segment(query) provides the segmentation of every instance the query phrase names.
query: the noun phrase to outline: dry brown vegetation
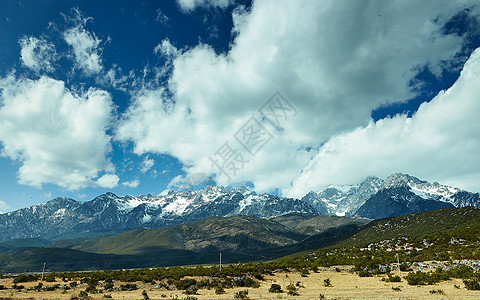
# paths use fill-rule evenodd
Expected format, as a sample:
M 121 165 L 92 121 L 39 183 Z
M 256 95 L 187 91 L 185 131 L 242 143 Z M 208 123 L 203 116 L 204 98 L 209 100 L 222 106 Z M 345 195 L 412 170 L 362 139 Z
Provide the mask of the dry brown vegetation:
M 317 273 L 312 273 L 303 278 L 299 272 L 277 273 L 272 276 L 265 276 L 265 281 L 260 281 L 260 288 L 239 288 L 225 289 L 226 294 L 216 295 L 214 289 L 207 290 L 203 289 L 198 290 L 198 295 L 189 296 L 199 299 L 234 299 L 235 294 L 241 291 L 248 290 L 248 299 L 378 299 L 480 299 L 480 291 L 470 291 L 465 289 L 461 279 L 448 280 L 434 285 L 416 286 L 410 286 L 405 281 L 389 283 L 381 280 L 386 276 L 363 277 L 344 271 L 340 272 L 330 271 L 321 271 Z M 39 284 L 35 282 L 22 283 L 26 288 L 19 291 L 12 290 L 12 279 L 1 279 L 0 284 L 7 288 L 0 291 L 0 299 L 71 299 L 86 288 L 87 284 L 80 284 L 76 288 L 68 290 L 62 293 L 61 288 L 51 292 L 39 291 L 26 290 Z M 90 299 L 105 299 L 105 295 L 110 295 L 114 299 L 144 299 L 142 293 L 145 289 L 150 299 L 184 299 L 188 296 L 177 290 L 168 290 L 157 288 L 155 284 L 149 284 L 137 282 L 138 289 L 134 291 L 118 291 L 89 294 Z M 283 293 L 270 293 L 269 289 L 273 283 L 278 284 L 282 287 Z M 290 283 L 297 288 L 297 296 L 287 295 L 287 287 Z M 58 284 L 62 286 L 68 284 L 57 278 L 56 282 L 44 282 L 44 287 Z M 324 283 L 328 277 L 332 286 L 326 287 Z M 116 282 L 114 287 L 119 287 L 120 283 Z M 408 274 L 403 272 L 402 276 Z

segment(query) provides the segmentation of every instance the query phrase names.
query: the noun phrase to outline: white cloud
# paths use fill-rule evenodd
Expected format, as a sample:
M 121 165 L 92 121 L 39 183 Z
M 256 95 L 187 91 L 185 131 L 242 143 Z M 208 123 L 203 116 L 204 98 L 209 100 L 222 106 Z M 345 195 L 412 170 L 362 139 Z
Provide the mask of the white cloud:
M 123 75 L 121 74 L 122 70 L 118 67 L 114 65 L 114 66 L 105 73 L 100 74 L 96 76 L 96 82 L 104 86 L 112 87 L 119 90 L 126 92 L 127 92 L 127 88 L 129 81 L 129 76 Z
M 154 47 L 154 52 L 155 54 L 159 54 L 170 60 L 175 59 L 181 52 L 172 44 L 171 43 L 169 39 L 168 38 L 163 40 L 162 41 L 162 42 L 158 44 L 158 45 Z
M 65 31 L 63 36 L 68 45 L 72 47 L 76 65 L 80 69 L 87 75 L 91 75 L 99 73 L 103 68 L 100 54 L 101 50 L 99 46 L 101 41 L 95 34 L 88 31 L 81 25 L 78 25 Z
M 137 188 L 139 186 L 140 182 L 137 178 L 136 180 L 128 181 L 122 183 L 122 185 L 130 188 Z
M 21 49 L 21 59 L 23 64 L 27 67 L 31 69 L 36 72 L 43 70 L 49 72 L 53 71 L 52 63 L 56 60 L 56 53 L 55 46 L 43 39 L 39 39 L 34 37 L 23 37 L 19 42 Z
M 167 23 L 169 19 L 161 10 L 162 9 L 157 9 L 157 15 L 155 21 L 160 23 L 163 24 L 167 24 Z
M 98 187 L 105 188 L 112 188 L 117 187 L 119 182 L 119 178 L 117 175 L 113 174 L 106 174 L 96 180 L 96 184 Z
M 44 76 L 37 80 L 32 80 L 10 76 L 0 80 L 0 141 L 2 145 L 1 155 L 23 163 L 18 172 L 18 178 L 20 183 L 39 187 L 43 184 L 50 183 L 72 190 L 96 185 L 95 181 L 101 171 L 114 173 L 114 165 L 106 158 L 111 149 L 110 136 L 106 134 L 106 130 L 110 123 L 113 106 L 110 95 L 104 91 L 92 88 L 81 94 L 74 94 L 65 87 L 63 82 Z M 106 182 L 107 177 L 99 182 Z
M 0 214 L 2 214 L 10 210 L 11 208 L 7 203 L 0 199 Z
M 472 191 L 480 192 L 480 124 L 478 114 L 480 107 L 479 97 L 480 93 L 480 47 L 471 55 L 456 83 L 446 91 L 441 91 L 431 102 L 423 104 L 412 118 L 402 115 L 389 119 L 385 119 L 337 136 L 328 141 L 321 149 L 317 156 L 294 183 L 290 196 L 300 196 L 310 190 L 318 190 L 331 183 L 359 182 L 369 175 L 385 176 L 398 171 L 408 173 L 424 179 L 450 184 Z
M 143 173 L 145 173 L 151 169 L 154 165 L 155 163 L 154 159 L 150 159 L 147 155 L 143 161 L 141 165 L 140 171 Z
M 235 0 L 177 0 L 177 2 L 181 10 L 186 13 L 190 13 L 200 7 L 201 8 L 217 8 L 224 9 L 226 8 L 235 2 Z
M 178 158 L 186 165 L 185 170 L 190 174 L 204 172 L 208 174 L 216 173 L 219 184 L 225 184 L 229 181 L 221 178 L 209 159 L 225 142 L 236 143 L 233 136 L 251 116 L 259 117 L 257 110 L 278 90 L 297 108 L 298 115 L 281 124 L 283 128 L 279 131 L 264 123 L 274 137 L 234 178 L 234 182 L 253 181 L 257 190 L 266 190 L 277 187 L 286 191 L 315 153 L 304 149 L 316 148 L 331 137 L 369 123 L 371 110 L 387 103 L 403 102 L 416 96 L 410 85 L 419 68 L 426 66 L 438 72 L 460 51 L 463 37 L 441 35 L 442 25 L 464 7 L 458 2 L 439 3 L 406 1 L 395 2 L 375 1 L 366 2 L 278 1 L 259 1 L 254 3 L 250 13 L 241 8 L 236 9 L 233 15 L 235 38 L 228 53 L 217 55 L 212 47 L 203 44 L 177 55 L 173 62 L 173 70 L 169 82 L 172 98 L 162 89 L 141 89 L 134 97 L 133 102 L 124 115 L 117 129 L 116 139 L 123 141 L 133 141 L 135 154 L 166 153 Z

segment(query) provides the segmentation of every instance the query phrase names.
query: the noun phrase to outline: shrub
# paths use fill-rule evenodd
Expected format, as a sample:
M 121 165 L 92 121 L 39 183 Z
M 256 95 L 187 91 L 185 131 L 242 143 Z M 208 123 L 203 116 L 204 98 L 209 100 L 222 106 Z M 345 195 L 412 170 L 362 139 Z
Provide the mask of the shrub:
M 215 289 L 215 294 L 224 294 L 225 292 L 224 288 L 220 285 L 218 285 Z
M 272 293 L 281 293 L 284 291 L 280 288 L 282 287 L 278 284 L 272 284 L 270 288 L 269 287 L 269 292 Z
M 105 294 L 104 293 L 103 298 L 110 298 L 111 299 L 112 298 L 111 294 Z
M 442 289 L 439 289 L 435 290 L 431 290 L 429 291 L 432 295 L 433 294 L 445 295 L 444 291 Z
M 15 284 L 11 287 L 14 289 L 20 290 L 26 288 L 22 285 L 19 285 Z
M 33 289 L 38 291 L 42 290 L 43 286 L 43 284 L 42 283 L 38 283 L 38 285 L 34 286 Z
M 371 277 L 374 275 L 370 272 L 365 270 L 362 270 L 358 272 L 358 276 L 361 277 Z
M 40 278 L 39 277 L 38 275 L 30 275 L 22 274 L 18 276 L 13 280 L 13 284 L 14 283 L 31 282 L 36 281 Z
M 112 290 L 114 287 L 114 283 L 112 282 L 105 282 L 104 287 L 105 290 Z
M 198 282 L 194 279 L 182 279 L 184 280 L 179 280 L 174 283 L 175 287 L 180 290 L 185 290 L 192 286 L 196 285 L 197 283 Z
M 296 291 L 298 290 L 292 283 L 290 284 L 286 287 L 287 293 L 289 295 L 296 296 L 300 294 Z
M 400 276 L 396 275 L 394 276 L 390 276 L 392 275 L 388 274 L 388 281 L 391 282 L 401 282 L 401 280 Z
M 244 291 L 240 291 L 236 293 L 235 292 L 234 299 L 249 299 L 248 294 L 248 290 L 242 290 Z
M 415 272 L 411 272 L 404 278 L 406 279 L 408 284 L 411 285 L 424 285 L 426 284 L 431 285 L 439 282 L 443 280 L 447 280 L 450 279 L 448 275 L 445 272 L 437 270 L 436 272 L 428 273 L 421 272 L 419 271 Z
M 331 287 L 332 285 L 330 278 L 325 278 L 327 279 L 324 279 L 323 283 L 325 287 Z
M 480 290 L 480 285 L 478 281 L 474 280 L 464 280 L 463 283 L 465 284 L 465 288 L 468 290 Z
M 144 300 L 149 300 L 150 299 L 148 295 L 146 290 L 144 290 L 143 289 L 142 294 Z
M 136 284 L 132 283 L 125 283 L 127 284 L 120 285 L 120 290 L 123 291 L 130 291 L 137 290 L 138 288 Z
M 198 288 L 195 286 L 194 285 L 190 286 L 190 287 L 186 289 L 184 293 L 187 295 L 197 295 Z
M 0 290 L 5 290 L 6 289 L 4 285 L 0 285 Z
M 397 291 L 401 291 L 401 288 L 399 287 L 392 287 L 392 290 Z
M 80 292 L 78 297 L 74 296 L 73 295 L 71 299 L 74 299 L 89 300 L 94 298 L 90 297 L 86 291 L 80 291 Z
M 251 278 L 247 277 L 248 278 L 245 278 L 244 282 L 244 286 L 247 287 L 257 288 L 261 286 L 260 285 L 258 282 Z
M 45 277 L 45 281 L 48 282 L 55 282 L 55 279 L 56 277 L 54 273 L 50 273 L 49 275 L 48 273 Z
M 54 291 L 60 287 L 60 285 L 59 284 L 55 284 L 57 285 L 47 286 L 44 288 L 46 292 L 47 291 Z

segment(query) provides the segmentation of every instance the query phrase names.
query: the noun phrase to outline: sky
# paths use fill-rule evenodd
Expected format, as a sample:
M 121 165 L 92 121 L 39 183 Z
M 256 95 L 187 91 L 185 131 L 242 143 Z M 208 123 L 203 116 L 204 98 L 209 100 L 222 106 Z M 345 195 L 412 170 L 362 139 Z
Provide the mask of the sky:
M 291 197 L 301 197 L 310 191 L 319 191 L 331 184 L 357 184 L 369 176 L 385 177 L 398 172 L 480 193 L 480 36 L 480 3 L 469 1 L 362 1 L 276 0 L 68 1 L 20 1 L 0 0 L 0 213 L 40 203 L 61 196 L 86 201 L 108 191 L 120 195 L 159 194 L 172 189 L 183 190 L 200 188 L 206 185 L 247 186 L 256 190 Z

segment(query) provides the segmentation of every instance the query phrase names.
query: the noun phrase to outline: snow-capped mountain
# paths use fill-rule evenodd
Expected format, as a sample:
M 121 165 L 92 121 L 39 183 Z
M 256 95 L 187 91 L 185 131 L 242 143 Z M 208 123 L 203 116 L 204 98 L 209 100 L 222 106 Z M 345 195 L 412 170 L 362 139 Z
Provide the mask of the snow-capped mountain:
M 437 183 L 430 183 L 406 174 L 396 173 L 389 176 L 384 180 L 374 177 L 369 177 L 364 181 L 357 185 L 336 186 L 332 185 L 319 192 L 310 192 L 301 199 L 311 205 L 321 214 L 355 216 L 359 216 L 377 219 L 385 217 L 404 215 L 409 213 L 440 208 L 473 206 L 480 207 L 480 195 L 476 193 L 471 193 L 460 189 Z
M 120 197 L 112 193 L 103 194 L 88 202 L 82 202 L 67 198 L 60 197 L 41 204 L 0 215 L 0 242 L 17 238 L 40 238 L 54 240 L 69 238 L 90 237 L 118 233 L 137 228 L 156 228 L 186 223 L 214 216 L 250 215 L 260 217 L 273 217 L 293 213 L 303 213 L 327 215 L 367 217 L 373 219 L 388 217 L 441 208 L 472 206 L 480 207 L 480 195 L 437 183 L 430 183 L 406 174 L 395 173 L 384 180 L 374 177 L 370 177 L 360 184 L 347 186 L 330 186 L 319 192 L 310 192 L 301 199 L 286 198 L 264 193 L 259 194 L 246 188 L 230 188 L 215 186 L 209 186 L 202 190 L 190 191 L 173 191 L 155 196 L 151 195 L 129 196 Z
M 480 207 L 480 194 L 467 192 L 460 189 L 440 184 L 436 182 L 432 183 L 427 182 L 406 174 L 396 173 L 386 178 L 381 188 L 364 202 L 354 213 L 355 216 L 359 216 L 373 218 L 383 218 L 404 215 L 417 212 L 445 208 L 450 208 L 470 206 Z
M 315 207 L 320 214 L 343 216 L 352 216 L 357 209 L 370 197 L 374 194 L 381 188 L 384 181 L 376 177 L 368 177 L 366 180 L 359 184 L 355 185 L 330 185 L 325 189 L 317 193 L 312 191 L 301 199 L 314 207 Z
M 263 193 L 258 194 L 245 188 L 233 189 L 222 187 L 209 186 L 202 190 L 184 192 L 178 191 L 171 191 L 164 195 L 141 195 L 137 197 L 129 196 L 120 197 L 112 193 L 103 194 L 88 202 L 82 202 L 67 198 L 57 198 L 41 204 L 0 215 L 0 241 L 21 238 L 40 237 L 46 239 L 56 239 L 86 237 L 118 233 L 137 228 L 155 228 L 180 224 L 214 216 L 252 215 L 260 217 L 271 217 L 296 212 L 316 214 L 316 210 L 302 200 L 280 197 Z

